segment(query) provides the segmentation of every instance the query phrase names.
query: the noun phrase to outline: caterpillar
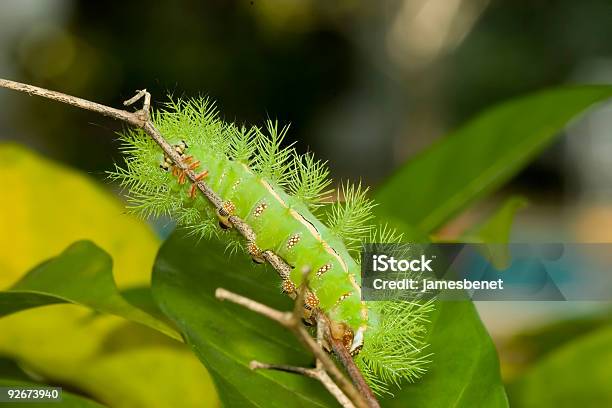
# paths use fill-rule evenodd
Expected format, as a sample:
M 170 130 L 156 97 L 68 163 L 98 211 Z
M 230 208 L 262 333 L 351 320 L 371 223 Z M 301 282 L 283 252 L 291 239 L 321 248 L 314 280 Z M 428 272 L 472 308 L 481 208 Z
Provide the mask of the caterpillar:
M 231 250 L 244 249 L 256 263 L 263 263 L 263 251 L 272 250 L 294 268 L 282 279 L 279 290 L 294 298 L 304 279 L 303 269 L 311 270 L 308 280 L 309 291 L 304 303 L 304 316 L 317 308 L 326 314 L 332 323 L 331 334 L 343 342 L 375 393 L 390 393 L 390 386 L 417 379 L 425 372 L 429 357 L 425 353 L 425 321 L 433 306 L 431 302 L 361 302 L 359 251 L 363 242 L 398 242 L 402 236 L 389 227 L 372 225 L 374 204 L 361 184 L 342 184 L 337 199 L 326 212 L 321 207 L 332 183 L 326 163 L 316 159 L 312 153 L 298 154 L 292 145 L 283 146 L 288 127 L 280 128 L 277 122 L 268 121 L 265 128 L 240 126 L 222 120 L 214 104 L 204 97 L 186 100 L 171 100 L 152 114 L 152 121 L 179 155 L 184 164 L 222 198 L 223 204 L 219 211 L 196 192 L 196 185 L 187 181 L 184 172 L 159 150 L 157 145 L 140 129 L 127 130 L 119 135 L 126 163 L 117 166 L 109 175 L 126 189 L 130 208 L 145 217 L 169 216 L 196 235 L 202 237 L 215 236 L 226 241 Z M 227 219 L 233 215 L 238 216 L 252 228 L 256 237 L 245 244 Z

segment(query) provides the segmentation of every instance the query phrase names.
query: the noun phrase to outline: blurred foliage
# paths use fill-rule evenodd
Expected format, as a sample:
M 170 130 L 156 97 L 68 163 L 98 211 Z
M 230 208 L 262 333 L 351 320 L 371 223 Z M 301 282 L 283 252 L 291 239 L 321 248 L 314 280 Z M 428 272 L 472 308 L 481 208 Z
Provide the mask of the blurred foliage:
M 610 387 L 610 372 L 612 365 L 612 328 L 608 325 L 603 327 L 562 346 L 549 354 L 508 387 L 510 400 L 513 406 L 520 407 L 602 407 L 612 405 L 612 387 Z
M 476 200 L 497 189 L 545 148 L 568 122 L 589 107 L 612 96 L 612 86 L 578 86 L 544 91 L 512 100 L 489 109 L 458 130 L 438 142 L 402 167 L 377 190 L 377 197 L 380 204 L 377 208 L 378 213 L 389 213 L 419 228 L 424 232 L 431 233 Z M 413 197 L 408 206 L 404 197 Z
M 586 86 L 550 90 L 522 97 L 491 108 L 454 133 L 438 142 L 402 167 L 377 190 L 378 213 L 381 220 L 389 215 L 410 225 L 415 225 L 425 232 L 431 232 L 479 198 L 497 188 L 509 179 L 510 175 L 524 167 L 572 119 L 591 106 L 612 96 L 612 88 L 608 86 Z M 435 361 L 428 375 L 415 386 L 404 387 L 401 394 L 413 392 L 417 395 L 433 390 L 449 390 L 449 376 L 461 378 L 458 382 L 463 385 L 459 394 L 450 392 L 439 397 L 451 398 L 438 406 L 456 406 L 464 403 L 468 406 L 503 403 L 502 393 L 495 393 L 494 381 L 500 370 L 490 367 L 498 364 L 495 350 L 492 359 L 486 358 L 493 346 L 487 337 L 479 337 L 476 333 L 483 329 L 478 319 L 473 319 L 470 310 L 462 310 L 462 303 L 440 302 L 436 311 L 444 317 L 447 307 L 452 310 L 446 318 L 450 321 L 433 326 L 444 333 L 431 339 Z M 511 198 L 487 221 L 468 230 L 467 234 L 481 242 L 490 243 L 504 243 L 509 239 L 510 227 L 516 211 L 526 204 L 522 198 Z M 539 393 L 555 394 L 557 386 L 564 387 L 563 382 L 549 381 L 555 389 L 541 387 Z M 494 253 L 494 260 L 501 265 L 507 253 Z M 453 323 L 461 320 L 457 333 L 453 333 Z M 599 373 L 594 373 L 595 382 L 601 387 Z M 581 370 L 584 379 L 590 378 L 590 373 Z M 543 399 L 532 406 L 546 406 Z M 459 400 L 451 399 L 458 394 Z M 406 197 L 414 199 L 407 202 Z
M 0 319 L 0 354 L 14 359 L 44 380 L 80 390 L 106 403 L 134 407 L 167 407 L 181 399 L 184 406 L 216 405 L 215 392 L 208 375 L 186 347 L 151 330 L 116 317 L 92 314 L 91 310 L 72 305 L 57 305 L 24 311 Z M 148 282 L 154 256 L 159 243 L 146 225 L 125 213 L 124 205 L 86 176 L 45 159 L 30 151 L 12 144 L 0 145 L 0 180 L 6 187 L 2 202 L 1 231 L 13 231 L 2 235 L 0 249 L 1 268 L 0 282 L 4 288 L 16 282 L 30 267 L 55 254 L 77 239 L 91 239 L 113 256 L 119 288 Z M 77 271 L 65 270 L 67 274 Z
M 0 387 L 9 387 L 13 386 L 33 388 L 46 385 L 31 379 L 14 361 L 0 356 Z M 72 393 L 64 389 L 62 391 L 62 402 L 36 402 L 36 407 L 51 408 L 56 407 L 61 404 L 62 407 L 71 408 L 101 408 L 102 405 Z M 2 402 L 2 407 L 11 408 L 23 408 L 24 402 L 15 401 L 17 402 Z
M 431 241 L 442 243 L 476 243 L 489 244 L 482 247 L 481 254 L 484 258 L 491 262 L 498 269 L 507 269 L 510 256 L 510 248 L 507 244 L 511 241 L 511 232 L 517 212 L 527 205 L 527 201 L 524 197 L 518 196 L 512 196 L 504 201 L 495 212 L 456 236 L 448 237 L 434 235 Z
M 587 0 L 578 2 L 570 0 L 545 0 L 541 1 L 519 0 L 493 0 L 470 34 L 452 56 L 445 60 L 447 74 L 441 88 L 449 106 L 450 124 L 456 125 L 483 109 L 502 100 L 539 89 L 573 81 L 583 68 L 596 60 L 609 58 L 612 54 L 612 43 L 602 40 L 612 34 L 612 27 L 609 23 L 612 6 L 608 0 Z
M 526 198 L 518 196 L 514 196 L 509 198 L 488 218 L 479 224 L 475 225 L 462 234 L 462 242 L 502 243 L 506 243 L 510 241 L 511 229 L 516 212 L 524 208 L 527 204 Z
M 530 367 L 537 364 L 551 353 L 555 352 L 560 348 L 608 325 L 612 320 L 612 311 L 568 319 L 539 326 L 519 333 L 500 345 L 503 362 L 504 374 L 510 381 L 515 380 Z
M 141 0 L 127 3 L 46 0 L 50 15 L 17 26 L 0 49 L 18 79 L 67 92 L 117 107 L 136 90 L 146 86 L 160 103 L 168 92 L 193 96 L 203 92 L 218 101 L 227 119 L 260 123 L 268 116 L 292 123 L 292 140 L 298 140 L 301 150 L 310 147 L 331 161 L 335 176 L 379 181 L 406 157 L 487 106 L 516 95 L 572 81 L 574 76 L 594 61 L 604 61 L 612 55 L 610 15 L 609 0 L 482 1 L 465 0 L 449 25 L 474 17 L 463 36 L 452 39 L 456 45 L 435 56 L 429 64 L 417 67 L 399 65 L 392 56 L 398 51 L 389 39 L 395 27 L 411 28 L 423 0 L 387 0 L 383 2 L 341 1 L 337 2 L 258 0 L 147 2 Z M 112 121 L 31 98 L 23 99 L 4 117 L 6 130 L 0 137 L 17 139 L 100 177 L 118 156 L 117 145 L 107 134 L 118 127 Z M 561 171 L 556 160 L 542 171 L 531 173 L 542 184 L 552 177 L 557 181 Z M 427 43 L 429 30 L 400 40 L 420 44 Z M 7 3 L 0 11 L 8 20 L 20 10 Z M 430 24 L 425 26 L 435 34 L 449 30 L 449 26 Z M 469 10 L 483 7 L 482 13 L 471 17 Z M 355 156 L 366 158 L 358 163 L 346 158 Z M 405 21 L 403 12 L 413 10 Z
M 88 307 L 95 311 L 119 316 L 159 331 L 176 340 L 181 341 L 182 337 L 175 330 L 156 318 L 133 306 L 120 295 L 113 280 L 112 271 L 112 260 L 109 255 L 97 247 L 91 241 L 77 241 L 58 256 L 46 261 L 29 272 L 7 291 L 0 291 L 0 317 L 23 310 L 48 304 L 67 303 L 72 303 Z
M 18 145 L 9 143 L 0 145 L 0 181 L 5 188 L 1 203 L 3 215 L 0 219 L 0 230 L 12 232 L 0 235 L 0 288 L 4 288 L 17 281 L 22 274 L 42 261 L 55 255 L 76 240 L 91 239 L 112 255 L 116 272 L 115 276 L 119 287 L 131 286 L 148 281 L 155 254 L 159 244 L 158 240 L 146 225 L 127 213 L 124 204 L 110 196 L 108 191 L 82 173 L 70 170 L 64 166 L 50 161 Z

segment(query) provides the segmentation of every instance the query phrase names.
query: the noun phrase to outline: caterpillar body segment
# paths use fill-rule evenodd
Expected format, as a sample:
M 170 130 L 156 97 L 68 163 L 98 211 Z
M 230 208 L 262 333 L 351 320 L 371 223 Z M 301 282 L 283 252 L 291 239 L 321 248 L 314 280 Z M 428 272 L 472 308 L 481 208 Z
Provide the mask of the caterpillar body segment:
M 422 373 L 426 360 L 423 356 L 424 322 L 432 304 L 377 302 L 370 304 L 361 301 L 361 281 L 360 266 L 351 254 L 364 239 L 384 240 L 399 238 L 385 229 L 379 230 L 379 235 L 372 235 L 373 228 L 369 225 L 372 205 L 359 185 L 343 187 L 345 201 L 337 203 L 325 224 L 314 213 L 330 183 L 326 166 L 311 155 L 298 156 L 293 149 L 280 146 L 286 129 L 280 130 L 270 121 L 267 126 L 268 136 L 259 128 L 246 128 L 224 123 L 205 99 L 171 102 L 166 110 L 153 114 L 155 125 L 179 154 L 183 162 L 221 198 L 223 204 L 218 211 L 196 191 L 196 187 L 186 179 L 186 175 L 156 148 L 154 143 L 140 130 L 132 130 L 122 135 L 126 160 L 125 166 L 110 174 L 128 188 L 131 207 L 146 216 L 167 214 L 196 234 L 202 236 L 214 235 L 233 243 L 242 239 L 231 227 L 230 216 L 236 215 L 251 227 L 255 235 L 253 241 L 241 243 L 255 263 L 264 263 L 263 253 L 269 249 L 291 264 L 292 270 L 282 283 L 282 291 L 295 299 L 297 289 L 303 284 L 303 270 L 309 270 L 308 283 L 309 291 L 304 301 L 304 316 L 307 321 L 316 307 L 330 317 L 332 337 L 340 340 L 353 356 L 375 392 L 386 392 L 389 384 L 397 384 L 404 379 L 413 380 Z
M 361 302 L 359 285 L 360 275 L 359 267 L 343 247 L 340 240 L 332 236 L 328 228 L 317 219 L 305 205 L 285 193 L 283 189 L 260 176 L 254 174 L 246 164 L 234 161 L 227 160 L 215 169 L 221 180 L 211 185 L 224 201 L 233 205 L 235 213 L 251 226 L 256 235 L 255 245 L 262 251 L 272 250 L 293 267 L 291 281 L 297 286 L 301 286 L 302 276 L 301 272 L 306 267 L 314 271 L 328 264 L 332 265 L 330 272 L 323 277 L 312 274 L 309 280 L 311 289 L 318 299 L 318 307 L 331 316 L 337 316 L 339 322 L 347 323 L 354 331 L 367 324 L 367 307 Z M 267 208 L 258 216 L 254 216 L 263 202 Z M 355 293 L 350 299 L 339 300 L 347 293 Z M 343 318 L 347 311 L 351 312 L 348 318 Z M 209 170 L 209 178 L 213 179 L 213 173 Z M 356 315 L 351 313 L 358 309 Z

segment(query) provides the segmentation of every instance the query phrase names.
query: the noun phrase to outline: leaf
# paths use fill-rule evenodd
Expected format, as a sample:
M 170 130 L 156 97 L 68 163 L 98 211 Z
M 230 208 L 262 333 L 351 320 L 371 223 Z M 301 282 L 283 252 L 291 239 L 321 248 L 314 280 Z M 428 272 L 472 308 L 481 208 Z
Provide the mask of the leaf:
M 551 322 L 544 325 L 535 327 L 519 333 L 508 340 L 504 347 L 512 355 L 521 355 L 520 361 L 526 360 L 529 361 L 538 360 L 559 348 L 587 334 L 595 331 L 609 324 L 612 320 L 612 311 L 608 310 L 604 312 L 591 315 L 574 317 L 558 321 Z
M 55 401 L 48 401 L 42 402 L 40 401 L 27 403 L 21 402 L 2 402 L 2 408 L 22 408 L 24 405 L 33 404 L 38 408 L 55 408 L 59 406 L 69 408 L 102 408 L 105 406 L 96 402 L 75 394 L 62 390 L 61 404 Z M 34 389 L 44 388 L 47 385 L 29 381 L 23 381 L 0 378 L 0 387 L 24 387 Z
M 84 390 L 96 399 L 117 407 L 164 407 L 176 405 L 179 400 L 184 407 L 215 407 L 218 403 L 212 381 L 198 360 L 186 347 L 157 332 L 114 316 L 92 314 L 90 309 L 74 305 L 59 304 L 52 306 L 25 310 L 0 319 L 0 352 L 18 361 L 32 372 L 56 383 L 70 385 L 71 389 Z M 55 255 L 76 240 L 90 239 L 113 257 L 117 286 L 121 289 L 148 284 L 159 241 L 146 224 L 126 213 L 124 204 L 88 176 L 48 160 L 29 150 L 14 144 L 0 143 L 0 181 L 4 187 L 0 204 L 0 275 L 0 289 L 6 288 L 43 260 Z
M 3 190 L 0 206 L 0 231 L 7 232 L 0 235 L 0 289 L 6 288 L 41 262 L 55 255 L 77 240 L 90 239 L 112 256 L 115 266 L 118 287 L 148 283 L 151 270 L 159 242 L 151 230 L 137 218 L 127 215 L 123 204 L 88 176 L 48 160 L 21 146 L 11 143 L 0 143 L 0 180 Z
M 510 249 L 508 245 L 510 238 L 511 229 L 516 212 L 523 208 L 527 205 L 527 199 L 518 196 L 509 198 L 491 217 L 484 222 L 470 229 L 460 240 L 461 242 L 480 243 L 488 244 L 488 253 L 484 255 L 490 259 L 492 263 L 499 271 L 509 267 L 510 257 Z
M 471 228 L 468 232 L 464 234 L 464 242 L 499 243 L 505 243 L 509 242 L 512 224 L 517 211 L 523 208 L 527 205 L 527 201 L 524 197 L 516 196 L 508 199 L 502 205 L 493 215 L 482 223 Z
M 400 407 L 413 406 L 423 408 L 453 407 L 458 408 L 482 407 L 487 408 L 507 407 L 508 403 L 501 377 L 497 351 L 476 310 L 471 301 L 445 301 L 435 300 L 434 310 L 429 317 L 428 335 L 426 341 L 429 345 L 425 352 L 432 354 L 428 357 L 431 361 L 426 373 L 413 384 L 403 384 L 400 391 L 394 392 L 395 396 L 382 401 L 384 407 Z M 413 228 L 404 229 L 404 225 L 394 217 L 378 218 L 379 222 L 388 219 L 392 220 L 392 225 L 401 232 L 405 232 L 404 242 L 427 242 L 427 238 L 418 235 Z
M 525 375 L 509 387 L 509 395 L 513 405 L 517 407 L 540 407 L 544 406 L 565 407 L 597 407 L 612 406 L 612 388 L 610 384 L 612 373 L 612 327 L 608 326 L 582 337 L 560 348 L 546 357 Z
M 48 385 L 33 380 L 13 361 L 9 359 L 0 357 L 0 387 L 8 387 L 13 386 L 33 388 L 40 388 Z M 71 408 L 101 408 L 103 406 L 82 396 L 75 395 L 62 389 L 62 402 L 36 402 L 36 407 L 44 407 L 51 408 L 59 406 Z M 18 402 L 2 402 L 2 408 L 21 408 L 28 403 Z
M 16 362 L 8 358 L 0 356 L 0 379 L 9 379 L 14 380 L 27 381 L 31 379 L 22 369 Z
M 276 323 L 234 304 L 218 301 L 214 296 L 214 292 L 219 286 L 281 310 L 289 310 L 293 307 L 290 300 L 280 292 L 280 281 L 272 269 L 263 267 L 255 268 L 246 255 L 240 254 L 229 257 L 222 242 L 204 239 L 198 243 L 179 232 L 173 234 L 164 244 L 159 252 L 153 275 L 153 295 L 163 312 L 174 321 L 184 335 L 187 342 L 208 369 L 214 380 L 220 397 L 226 406 L 255 407 L 285 407 L 289 406 L 320 407 L 335 406 L 335 402 L 315 380 L 292 374 L 263 370 L 251 371 L 248 363 L 255 359 L 263 362 L 307 366 L 313 365 L 313 359 L 290 333 Z
M 436 301 L 435 310 L 430 317 L 431 324 L 427 341 L 430 345 L 427 351 L 431 353 L 432 362 L 424 376 L 413 384 L 403 384 L 401 391 L 395 393 L 395 399 L 382 401 L 383 407 L 400 407 L 413 406 L 421 408 L 434 407 L 507 407 L 508 405 L 500 374 L 497 352 L 493 343 L 481 322 L 472 303 L 468 301 Z
M 523 331 L 504 341 L 502 356 L 507 357 L 502 360 L 503 371 L 507 382 L 510 378 L 514 379 L 546 356 L 556 351 L 560 348 L 586 335 L 609 325 L 612 320 L 612 311 L 608 310 L 601 313 L 583 316 L 579 316 L 552 322 Z
M 585 85 L 548 90 L 509 101 L 486 111 L 457 131 L 442 139 L 403 166 L 377 190 L 377 214 L 391 214 L 429 234 L 477 199 L 491 192 L 508 180 L 549 144 L 557 133 L 572 119 L 591 106 L 612 97 L 612 86 Z
M 8 328 L 18 324 L 19 330 L 1 334 L 0 354 L 6 354 L 17 360 L 31 372 L 43 377 L 46 382 L 63 385 L 67 388 L 79 390 L 112 407 L 154 407 L 163 408 L 175 406 L 179 400 L 182 407 L 217 407 L 218 401 L 212 382 L 204 367 L 186 346 L 143 326 L 109 315 L 92 315 L 91 310 L 75 305 L 56 305 L 38 309 L 28 310 L 1 318 L 0 323 Z M 24 325 L 23 321 L 32 321 L 37 325 Z M 44 332 L 44 341 L 40 340 Z
M 0 317 L 28 308 L 51 304 L 66 302 L 78 304 L 89 307 L 98 312 L 113 314 L 144 325 L 159 331 L 177 340 L 182 341 L 180 334 L 163 322 L 128 303 L 119 293 L 112 276 L 112 260 L 108 254 L 89 241 L 81 241 L 72 245 L 57 257 L 43 263 L 28 273 L 9 290 L 0 292 Z

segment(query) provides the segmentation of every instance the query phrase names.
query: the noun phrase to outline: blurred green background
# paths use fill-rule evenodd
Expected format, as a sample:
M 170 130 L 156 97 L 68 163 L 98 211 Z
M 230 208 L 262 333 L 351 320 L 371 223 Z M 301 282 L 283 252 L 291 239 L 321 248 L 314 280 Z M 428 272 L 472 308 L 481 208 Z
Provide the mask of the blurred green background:
M 406 160 L 483 109 L 502 100 L 550 86 L 573 83 L 612 83 L 612 2 L 608 0 L 546 0 L 528 1 L 450 0 L 340 1 L 336 2 L 248 0 L 233 1 L 101 2 L 58 0 L 7 0 L 0 2 L 0 76 L 65 92 L 115 107 L 145 86 L 159 104 L 170 94 L 177 96 L 207 95 L 216 100 L 225 120 L 259 124 L 269 117 L 291 125 L 290 137 L 301 151 L 311 150 L 330 163 L 334 179 L 361 179 L 374 187 Z M 478 204 L 436 234 L 440 237 L 453 237 L 512 193 L 528 197 L 530 206 L 519 213 L 512 234 L 513 241 L 612 242 L 612 108 L 608 105 L 572 125 L 559 140 L 499 193 Z M 58 161 L 80 169 L 116 190 L 104 176 L 120 158 L 115 134 L 122 126 L 103 117 L 39 99 L 0 91 L 0 140 L 14 140 Z M 504 376 L 510 380 L 532 359 L 543 354 L 549 340 L 579 336 L 609 320 L 599 316 L 608 306 L 600 303 L 489 303 L 477 306 L 500 351 Z

